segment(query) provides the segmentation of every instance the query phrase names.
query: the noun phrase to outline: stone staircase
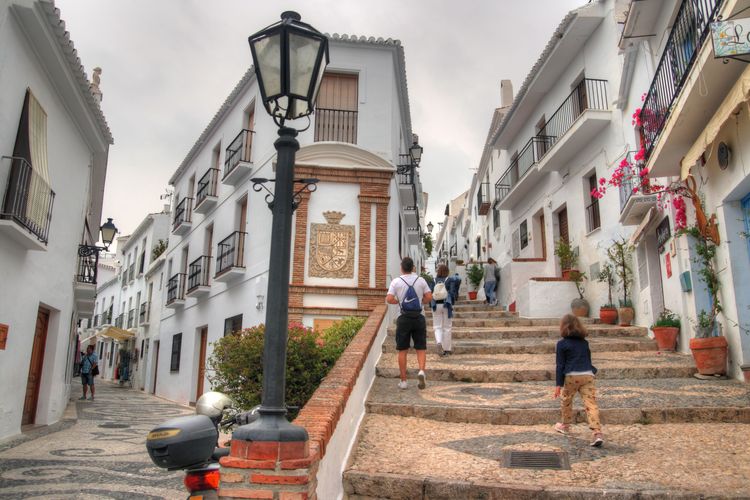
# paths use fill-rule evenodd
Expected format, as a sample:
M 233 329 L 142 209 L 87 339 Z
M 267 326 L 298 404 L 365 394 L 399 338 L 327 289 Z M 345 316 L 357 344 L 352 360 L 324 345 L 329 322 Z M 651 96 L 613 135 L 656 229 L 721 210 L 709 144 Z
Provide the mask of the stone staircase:
M 528 319 L 473 303 L 457 304 L 453 322 L 454 355 L 441 357 L 435 352 L 431 313 L 427 312 L 428 333 L 427 388 L 421 391 L 416 388 L 416 356 L 409 352 L 409 389 L 399 390 L 394 326 L 389 328 L 375 380 L 366 405 L 367 412 L 343 482 L 348 498 L 598 498 L 605 493 L 619 497 L 659 495 L 690 498 L 710 494 L 722 497 L 750 497 L 750 386 L 733 380 L 699 380 L 693 377 L 695 370 L 691 355 L 659 352 L 644 328 L 603 325 L 592 319 L 586 320 L 594 364 L 598 367 L 597 390 L 606 441 L 602 449 L 588 447 L 590 435 L 579 398 L 574 404 L 576 425 L 571 436 L 556 434 L 551 427 L 560 418 L 559 401 L 552 399 L 555 374 L 555 345 L 559 337 L 557 319 Z M 570 469 L 512 467 L 511 452 L 562 452 Z M 696 469 L 711 471 L 715 484 L 707 485 L 694 474 Z

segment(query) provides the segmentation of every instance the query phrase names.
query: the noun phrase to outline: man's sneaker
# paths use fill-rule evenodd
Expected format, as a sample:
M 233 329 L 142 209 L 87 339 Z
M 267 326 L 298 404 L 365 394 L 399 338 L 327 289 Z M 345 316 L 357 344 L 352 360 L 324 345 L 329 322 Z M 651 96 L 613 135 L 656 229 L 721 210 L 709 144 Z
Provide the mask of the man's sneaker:
M 591 446 L 594 447 L 601 447 L 603 444 L 603 437 L 601 433 L 595 433 L 593 437 L 593 441 L 591 442 Z
M 555 424 L 554 429 L 555 431 L 564 435 L 568 435 L 570 432 L 570 426 L 567 424 L 561 423 L 559 422 Z
M 83 396 L 78 399 L 80 400 L 84 400 L 88 399 L 84 396 Z
M 426 386 L 426 376 L 424 371 L 420 370 L 418 373 L 418 380 L 419 380 L 418 384 L 418 388 L 423 390 Z
M 404 390 L 408 388 L 408 384 L 406 380 L 400 380 L 398 384 L 398 388 Z
M 447 353 L 446 352 L 443 348 L 442 344 L 441 343 L 437 343 L 437 352 L 439 356 L 443 356 Z

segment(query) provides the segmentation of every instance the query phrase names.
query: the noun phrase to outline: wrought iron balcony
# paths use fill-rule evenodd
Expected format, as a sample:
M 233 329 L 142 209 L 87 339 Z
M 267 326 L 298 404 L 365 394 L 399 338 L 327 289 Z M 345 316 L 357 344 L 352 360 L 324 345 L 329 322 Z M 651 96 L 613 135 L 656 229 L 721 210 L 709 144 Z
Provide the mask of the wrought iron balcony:
M 129 282 L 133 282 L 135 278 L 135 263 L 133 263 L 129 266 L 128 271 L 128 280 Z
M 111 309 L 101 314 L 101 325 L 111 325 L 112 323 L 112 316 L 113 314 Z
M 198 187 L 196 195 L 196 202 L 194 211 L 200 213 L 205 213 L 215 206 L 218 199 L 217 193 L 219 169 L 214 168 L 210 168 L 201 178 L 198 182 Z
M 142 325 L 148 325 L 150 318 L 150 302 L 144 302 L 140 305 L 139 312 L 139 323 Z
M 508 195 L 520 182 L 526 175 L 539 161 L 541 157 L 549 148 L 554 142 L 554 138 L 546 136 L 534 136 L 526 143 L 518 155 L 514 158 L 509 167 L 503 174 L 495 185 L 496 189 L 496 195 L 498 202 L 504 200 Z
M 79 245 L 78 250 L 78 262 L 76 278 L 76 282 L 85 284 L 96 285 L 97 283 L 98 251 L 95 247 L 88 245 Z
M 127 328 L 129 329 L 134 327 L 135 325 L 135 319 L 136 315 L 135 313 L 135 309 L 130 309 L 128 313 L 127 320 Z
M 601 227 L 599 200 L 594 198 L 591 203 L 585 207 L 587 224 L 587 228 L 588 232 L 590 232 Z
M 241 231 L 235 231 L 219 243 L 216 264 L 216 273 L 214 279 L 221 281 L 225 280 L 232 276 L 239 274 L 244 273 L 245 269 L 244 262 L 244 250 L 246 233 Z
M 250 171 L 251 158 L 253 137 L 254 131 L 246 129 L 243 129 L 233 140 L 227 148 L 225 156 L 225 163 L 223 177 L 223 182 L 234 185 L 241 179 L 244 174 Z
M 714 18 L 723 0 L 683 0 L 675 19 L 674 23 L 639 115 L 641 123 L 642 143 L 648 160 L 671 111 L 672 104 L 680 92 L 693 65 L 697 54 L 706 40 L 710 24 Z
M 173 223 L 173 232 L 176 234 L 184 234 L 189 230 L 192 225 L 192 208 L 193 198 L 185 197 L 179 202 L 175 208 L 175 211 Z
M 48 237 L 55 194 L 50 188 L 48 181 L 39 175 L 25 159 L 13 157 L 11 161 L 11 166 L 2 206 L 0 206 L 0 234 L 4 234 L 29 250 L 45 250 L 48 242 Z
M 657 195 L 644 193 L 639 191 L 642 181 L 642 172 L 645 166 L 644 161 L 636 161 L 634 158 L 636 151 L 629 151 L 626 157 L 630 166 L 623 168 L 623 178 L 619 187 L 620 207 L 620 222 L 624 225 L 635 225 L 640 223 L 643 217 L 648 210 L 656 205 L 657 201 Z
M 414 178 L 415 174 L 413 168 L 411 168 L 403 172 L 397 173 L 398 177 L 398 182 L 400 186 L 410 186 L 414 185 Z
M 185 298 L 185 281 L 186 273 L 177 273 L 169 279 L 167 287 L 167 296 L 166 307 L 176 307 L 184 304 Z
M 101 314 L 98 314 L 93 317 L 93 326 L 95 327 L 99 325 Z
M 202 295 L 206 293 L 210 290 L 210 256 L 201 256 L 196 259 L 189 265 L 188 272 L 188 284 L 187 295 L 192 297 Z
M 491 201 L 489 193 L 490 193 L 490 186 L 489 182 L 484 182 L 479 184 L 477 194 L 477 209 L 478 215 L 484 216 L 489 212 Z
M 122 313 L 118 315 L 115 320 L 115 327 L 119 328 L 123 328 L 124 314 L 123 315 Z
M 450 247 L 449 252 L 449 256 L 452 257 L 456 257 L 457 255 L 457 243 L 455 243 Z
M 329 141 L 335 141 L 357 144 L 357 129 L 358 111 L 320 108 L 315 108 L 315 115 L 314 142 Z

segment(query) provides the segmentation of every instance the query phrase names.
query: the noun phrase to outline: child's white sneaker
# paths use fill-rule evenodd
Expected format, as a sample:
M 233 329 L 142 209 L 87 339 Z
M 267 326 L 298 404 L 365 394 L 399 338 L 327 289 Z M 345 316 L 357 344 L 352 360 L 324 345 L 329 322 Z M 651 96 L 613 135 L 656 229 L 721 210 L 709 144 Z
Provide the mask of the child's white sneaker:
M 567 424 L 561 423 L 559 422 L 554 425 L 554 429 L 555 431 L 564 435 L 568 435 L 570 432 L 570 426 Z
M 408 384 L 406 380 L 400 380 L 398 384 L 398 388 L 404 390 L 408 388 Z
M 426 386 L 426 376 L 424 371 L 420 370 L 418 373 L 418 388 L 423 390 Z
M 593 437 L 593 441 L 591 442 L 591 446 L 594 447 L 601 447 L 603 444 L 603 438 L 602 434 L 597 432 L 598 433 L 594 433 Z

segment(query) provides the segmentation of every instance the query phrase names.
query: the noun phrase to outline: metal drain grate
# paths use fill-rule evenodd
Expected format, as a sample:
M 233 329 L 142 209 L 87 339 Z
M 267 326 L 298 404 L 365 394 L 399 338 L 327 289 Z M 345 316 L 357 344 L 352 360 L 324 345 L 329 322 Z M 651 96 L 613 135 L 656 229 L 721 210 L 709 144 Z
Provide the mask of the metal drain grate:
M 546 469 L 569 470 L 570 466 L 568 455 L 566 452 L 536 451 L 505 450 L 503 459 L 504 467 L 511 468 Z

